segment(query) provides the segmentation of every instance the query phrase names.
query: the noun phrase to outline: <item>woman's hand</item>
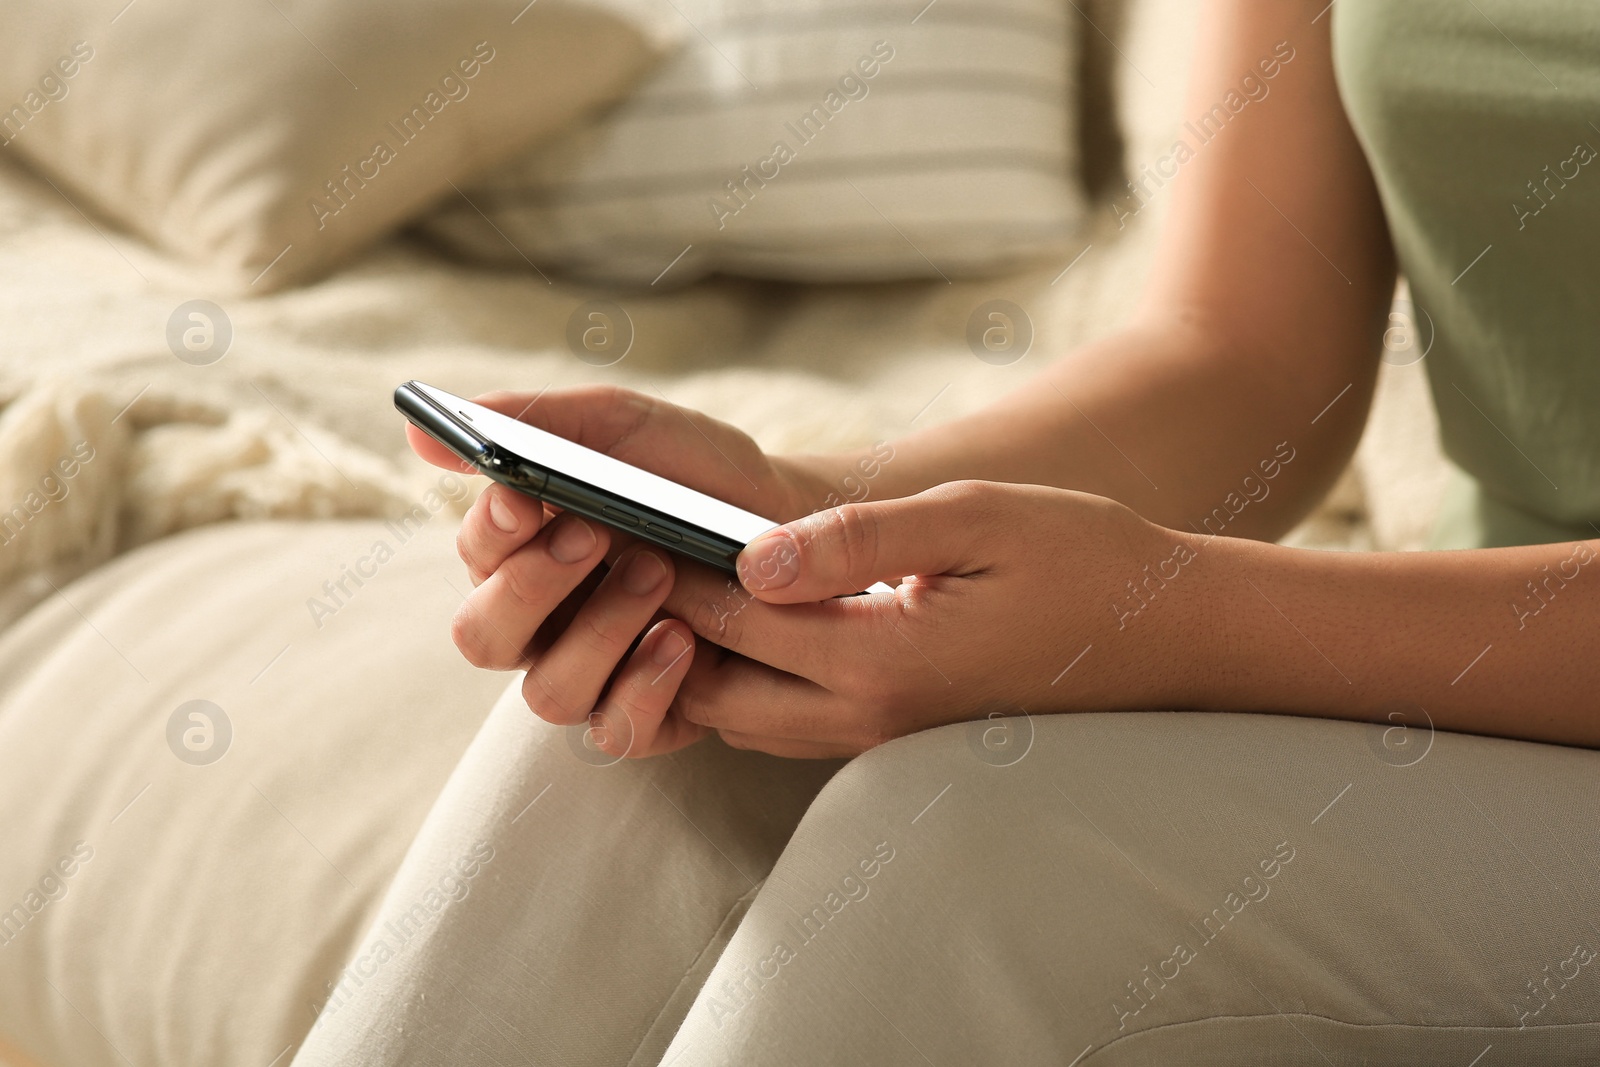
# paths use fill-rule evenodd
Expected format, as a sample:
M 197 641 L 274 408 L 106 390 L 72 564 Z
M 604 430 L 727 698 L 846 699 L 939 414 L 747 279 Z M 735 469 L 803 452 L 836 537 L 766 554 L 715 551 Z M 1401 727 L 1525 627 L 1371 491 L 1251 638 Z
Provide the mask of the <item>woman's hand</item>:
M 1196 618 L 1204 593 L 1194 572 L 1206 539 L 1157 527 L 1113 501 L 1062 490 L 984 482 L 946 484 L 911 498 L 845 505 L 799 519 L 752 542 L 739 557 L 740 585 L 701 572 L 681 573 L 665 607 L 690 624 L 701 640 L 693 663 L 678 681 L 668 721 L 682 720 L 670 737 L 687 738 L 694 728 L 713 729 L 734 746 L 799 757 L 849 756 L 912 731 L 993 714 L 1160 707 L 1195 691 L 1198 631 L 1185 629 L 1180 645 L 1171 635 Z M 635 755 L 664 750 L 671 741 L 649 724 L 635 736 L 619 721 L 601 746 Z M 631 690 L 650 683 L 653 668 L 629 663 L 612 683 Z M 893 593 L 845 595 L 910 574 Z
M 474 665 L 496 670 L 528 669 L 524 691 L 531 708 L 553 723 L 593 723 L 596 739 L 615 733 L 607 724 L 625 722 L 627 739 L 641 752 L 678 747 L 703 735 L 704 727 L 664 715 L 675 689 L 694 659 L 693 634 L 687 625 L 660 612 L 679 570 L 694 566 L 574 515 L 558 515 L 535 499 L 492 484 L 464 517 L 456 542 L 474 587 L 453 621 L 453 640 Z M 479 403 L 586 446 L 682 482 L 777 522 L 820 507 L 829 494 L 828 482 L 802 459 L 770 460 L 746 434 L 713 419 L 637 393 L 610 387 L 591 387 L 526 394 L 503 392 L 477 398 Z M 409 443 L 423 458 L 451 470 L 472 470 L 432 438 L 408 426 Z M 606 682 L 625 658 L 628 667 L 613 685 Z
M 1593 581 L 1600 540 L 1459 552 L 1389 553 L 1326 552 L 1167 530 L 1104 498 L 1032 486 L 967 481 L 945 485 L 916 496 L 826 510 L 761 536 L 740 555 L 740 574 L 748 589 L 684 574 L 664 606 L 692 624 L 701 642 L 666 720 L 718 731 L 729 744 L 790 756 L 843 756 L 927 727 L 996 714 L 1164 709 L 1286 713 L 1377 723 L 1382 747 L 1398 736 L 1421 738 L 1403 757 L 1421 759 L 1437 729 L 1600 748 L 1600 659 L 1592 654 L 1600 607 Z M 900 574 L 913 574 L 893 594 L 838 596 Z

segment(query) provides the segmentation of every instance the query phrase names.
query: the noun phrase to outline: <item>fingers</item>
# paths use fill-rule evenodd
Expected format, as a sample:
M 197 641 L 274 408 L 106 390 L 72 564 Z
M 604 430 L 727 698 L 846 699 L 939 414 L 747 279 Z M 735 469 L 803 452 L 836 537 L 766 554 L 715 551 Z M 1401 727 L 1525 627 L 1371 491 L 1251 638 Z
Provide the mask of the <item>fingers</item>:
M 673 408 L 667 403 L 636 392 L 612 386 L 593 386 L 568 389 L 549 389 L 537 392 L 496 391 L 473 398 L 475 403 L 599 451 L 626 459 L 618 450 L 626 447 L 644 424 L 652 420 L 656 408 Z M 408 443 L 421 458 L 449 470 L 473 470 L 452 452 L 416 426 L 406 425 Z
M 667 753 L 697 741 L 710 731 L 671 712 L 671 705 L 695 655 L 694 636 L 680 620 L 662 620 L 648 632 L 616 674 L 590 719 L 588 742 L 610 755 L 640 757 Z
M 849 504 L 815 513 L 762 535 L 743 549 L 736 564 L 741 583 L 762 600 L 775 604 L 793 604 L 855 594 L 880 581 L 893 581 L 908 575 L 962 574 L 981 568 L 979 547 L 990 537 L 1005 494 L 1002 488 L 978 481 L 945 484 L 912 497 Z
M 610 539 L 606 528 L 568 513 L 546 526 L 531 541 L 514 551 L 470 594 L 455 618 L 452 631 L 455 643 L 468 661 L 480 667 L 505 671 L 526 665 L 527 647 L 541 624 L 602 560 Z
M 703 567 L 680 566 L 674 587 L 665 605 L 667 612 L 687 622 L 696 634 L 716 645 L 797 676 L 827 684 L 862 661 L 863 650 L 877 647 L 879 637 L 893 638 L 885 628 L 899 618 L 900 608 L 893 593 L 778 606 L 764 603 L 724 575 Z
M 522 690 L 532 712 L 555 725 L 582 724 L 597 707 L 603 690 L 641 632 L 646 629 L 671 588 L 672 566 L 663 553 L 640 545 L 624 554 L 578 611 L 567 627 L 530 666 Z M 687 647 L 680 624 L 657 633 L 653 642 L 639 645 L 646 656 L 665 655 L 666 662 L 652 673 L 659 676 L 667 663 L 676 666 L 676 656 Z M 622 693 L 624 699 L 637 695 L 644 710 L 654 707 L 636 685 Z
M 760 752 L 779 757 L 793 759 L 847 759 L 859 754 L 865 749 L 838 744 L 795 741 L 742 733 L 730 730 L 719 730 L 718 735 L 729 747 Z
M 741 738 L 761 738 L 771 741 L 806 742 L 814 746 L 832 746 L 859 751 L 887 738 L 880 737 L 873 726 L 874 718 L 858 704 L 835 695 L 824 687 L 740 656 L 698 656 L 680 685 L 674 708 L 687 721 Z
M 590 718 L 586 742 L 612 756 L 637 758 L 667 753 L 702 739 L 711 728 L 686 718 L 674 702 L 682 697 L 682 687 L 698 652 L 706 652 L 710 646 L 695 647 L 693 637 L 679 620 L 667 619 L 654 626 L 612 680 L 610 688 Z M 793 758 L 841 758 L 858 754 L 861 748 L 834 742 L 802 741 L 725 728 L 718 731 L 729 746 Z M 707 665 L 716 663 L 714 654 L 703 659 Z M 737 698 L 736 686 L 728 694 Z
M 485 490 L 464 517 L 457 536 L 457 552 L 465 564 L 474 585 L 480 585 L 514 552 L 530 541 L 544 526 L 547 512 L 540 501 L 496 483 Z
M 672 406 L 663 401 L 622 387 L 598 385 L 544 390 L 539 392 L 495 391 L 473 398 L 473 402 L 587 447 L 613 455 L 635 437 L 657 408 Z

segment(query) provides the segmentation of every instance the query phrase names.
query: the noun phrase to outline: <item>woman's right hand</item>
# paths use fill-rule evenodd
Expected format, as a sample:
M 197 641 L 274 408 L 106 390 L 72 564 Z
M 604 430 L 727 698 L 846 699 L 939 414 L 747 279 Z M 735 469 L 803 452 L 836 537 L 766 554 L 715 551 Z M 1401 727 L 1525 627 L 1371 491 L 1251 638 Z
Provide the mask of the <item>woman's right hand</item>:
M 454 641 L 469 663 L 492 670 L 528 669 L 523 693 L 531 709 L 550 722 L 573 725 L 589 721 L 594 729 L 627 738 L 626 748 L 637 754 L 676 748 L 697 738 L 705 729 L 665 713 L 694 655 L 694 633 L 686 623 L 661 614 L 678 566 L 694 566 L 659 549 L 572 514 L 561 514 L 530 497 L 495 483 L 486 489 L 464 517 L 456 543 L 474 586 L 451 626 Z M 531 394 L 498 391 L 475 399 L 478 403 L 781 523 L 810 513 L 825 503 L 830 487 L 822 474 L 804 461 L 767 457 L 749 436 L 729 425 L 646 395 L 615 387 L 582 387 Z M 452 470 L 472 470 L 430 437 L 408 425 L 410 446 L 424 459 Z M 608 680 L 626 660 L 633 683 L 608 692 Z

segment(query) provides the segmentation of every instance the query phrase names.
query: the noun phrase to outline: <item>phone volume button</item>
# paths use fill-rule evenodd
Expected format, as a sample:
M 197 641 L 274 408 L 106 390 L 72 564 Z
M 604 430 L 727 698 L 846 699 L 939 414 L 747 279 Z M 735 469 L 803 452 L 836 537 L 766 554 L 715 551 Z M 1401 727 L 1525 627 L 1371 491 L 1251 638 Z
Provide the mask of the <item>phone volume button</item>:
M 603 506 L 601 510 L 604 518 L 629 526 L 639 526 L 639 520 L 637 516 L 610 506 Z
M 663 540 L 674 543 L 679 543 L 683 541 L 682 535 L 675 531 L 653 524 L 645 523 L 645 531 Z

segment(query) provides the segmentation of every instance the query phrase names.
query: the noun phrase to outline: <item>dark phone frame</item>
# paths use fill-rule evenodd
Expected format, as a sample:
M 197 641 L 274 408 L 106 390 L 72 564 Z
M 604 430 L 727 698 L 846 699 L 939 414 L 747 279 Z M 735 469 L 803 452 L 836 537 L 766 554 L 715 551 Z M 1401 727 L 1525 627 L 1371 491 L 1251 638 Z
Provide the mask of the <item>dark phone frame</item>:
M 736 575 L 735 559 L 746 545 L 574 478 L 517 453 L 486 436 L 408 382 L 395 389 L 394 405 L 411 423 L 486 476 L 514 490 L 698 562 L 705 563 L 729 575 Z

